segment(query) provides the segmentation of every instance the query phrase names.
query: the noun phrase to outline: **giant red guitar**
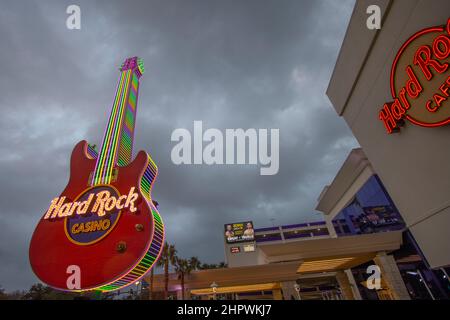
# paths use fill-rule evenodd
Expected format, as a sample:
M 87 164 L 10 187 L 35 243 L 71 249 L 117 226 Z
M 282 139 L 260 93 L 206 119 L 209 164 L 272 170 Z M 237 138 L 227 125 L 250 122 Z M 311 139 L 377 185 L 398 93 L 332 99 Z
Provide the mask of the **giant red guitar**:
M 70 179 L 60 197 L 53 199 L 37 226 L 31 240 L 29 254 L 31 266 L 37 277 L 50 286 L 61 290 L 72 291 L 94 290 L 109 291 L 118 289 L 137 281 L 151 268 L 159 257 L 164 241 L 164 225 L 151 198 L 151 189 L 157 174 L 157 167 L 149 155 L 141 150 L 131 162 L 139 83 L 140 78 L 144 72 L 142 60 L 135 57 L 126 60 L 121 67 L 119 83 L 99 153 L 85 141 L 79 142 L 73 150 L 70 163 Z M 79 281 L 73 280 L 72 272 L 79 272 Z

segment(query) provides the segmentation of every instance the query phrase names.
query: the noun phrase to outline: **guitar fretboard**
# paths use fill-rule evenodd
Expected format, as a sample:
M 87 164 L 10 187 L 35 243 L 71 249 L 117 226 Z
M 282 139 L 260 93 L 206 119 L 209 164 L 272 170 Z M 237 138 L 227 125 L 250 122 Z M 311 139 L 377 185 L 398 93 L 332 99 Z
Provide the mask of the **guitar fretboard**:
M 119 82 L 111 112 L 104 136 L 101 148 L 98 155 L 95 169 L 91 183 L 92 185 L 105 184 L 109 184 L 113 177 L 114 165 L 125 166 L 131 162 L 133 145 L 135 122 L 139 84 L 139 80 L 143 73 L 143 66 L 141 61 L 134 57 L 126 60 L 122 67 Z

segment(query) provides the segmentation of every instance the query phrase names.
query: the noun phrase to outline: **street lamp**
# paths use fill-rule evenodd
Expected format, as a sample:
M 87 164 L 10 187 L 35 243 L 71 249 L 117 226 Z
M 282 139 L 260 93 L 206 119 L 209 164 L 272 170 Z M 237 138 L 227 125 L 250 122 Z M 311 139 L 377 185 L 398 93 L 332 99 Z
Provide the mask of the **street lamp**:
M 216 294 L 218 286 L 218 284 L 214 282 L 209 286 L 212 288 L 213 294 L 213 300 L 216 300 Z

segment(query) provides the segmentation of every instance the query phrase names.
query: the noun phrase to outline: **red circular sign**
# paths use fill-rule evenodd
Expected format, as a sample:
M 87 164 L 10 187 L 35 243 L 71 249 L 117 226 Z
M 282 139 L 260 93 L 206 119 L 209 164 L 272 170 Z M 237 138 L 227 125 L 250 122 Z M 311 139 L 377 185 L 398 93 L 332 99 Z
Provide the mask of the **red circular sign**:
M 115 207 L 104 216 L 100 216 L 94 211 L 95 203 L 91 200 L 89 204 L 89 199 L 95 199 L 99 193 L 107 192 L 111 200 L 112 199 L 117 199 L 120 195 L 114 187 L 106 185 L 102 185 L 89 188 L 73 201 L 86 205 L 86 212 L 82 215 L 74 215 L 65 218 L 64 229 L 69 240 L 78 245 L 89 245 L 98 242 L 111 232 L 119 220 L 121 210 Z
M 388 133 L 398 131 L 403 124 L 403 118 L 417 125 L 425 127 L 435 127 L 450 124 L 450 18 L 445 26 L 440 26 L 424 29 L 414 34 L 402 45 L 393 62 L 390 77 L 390 88 L 393 101 L 385 104 L 379 114 L 379 119 L 383 122 Z

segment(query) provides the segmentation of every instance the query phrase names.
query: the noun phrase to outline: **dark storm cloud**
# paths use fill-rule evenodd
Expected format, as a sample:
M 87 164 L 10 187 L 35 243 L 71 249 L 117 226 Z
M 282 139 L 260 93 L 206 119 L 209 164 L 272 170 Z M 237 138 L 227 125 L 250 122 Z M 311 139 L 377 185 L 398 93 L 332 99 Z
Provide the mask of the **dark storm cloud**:
M 141 82 L 137 120 L 135 150 L 146 149 L 154 158 L 161 171 L 152 195 L 161 203 L 160 210 L 167 227 L 167 239 L 176 245 L 182 256 L 196 255 L 206 262 L 223 261 L 222 229 L 224 223 L 252 219 L 257 227 L 270 225 L 272 217 L 278 225 L 322 218 L 314 212 L 316 200 L 323 186 L 331 181 L 348 152 L 356 143 L 342 120 L 337 117 L 324 93 L 353 7 L 353 1 L 184 1 L 45 1 L 37 2 L 19 1 L 2 3 L 0 13 L 1 64 L 0 83 L 0 125 L 4 133 L 0 138 L 0 200 L 2 205 L 0 243 L 0 283 L 8 289 L 25 288 L 35 281 L 28 262 L 28 243 L 35 225 L 51 199 L 61 192 L 67 182 L 70 151 L 81 138 L 99 145 L 118 78 L 117 68 L 126 56 L 139 55 L 145 60 L 146 70 Z M 276 176 L 260 176 L 257 166 L 174 166 L 170 159 L 172 131 L 177 128 L 193 130 L 193 120 L 202 120 L 205 128 L 280 128 L 280 170 Z M 66 8 L 70 4 L 81 5 L 82 30 L 72 31 L 65 28 Z

